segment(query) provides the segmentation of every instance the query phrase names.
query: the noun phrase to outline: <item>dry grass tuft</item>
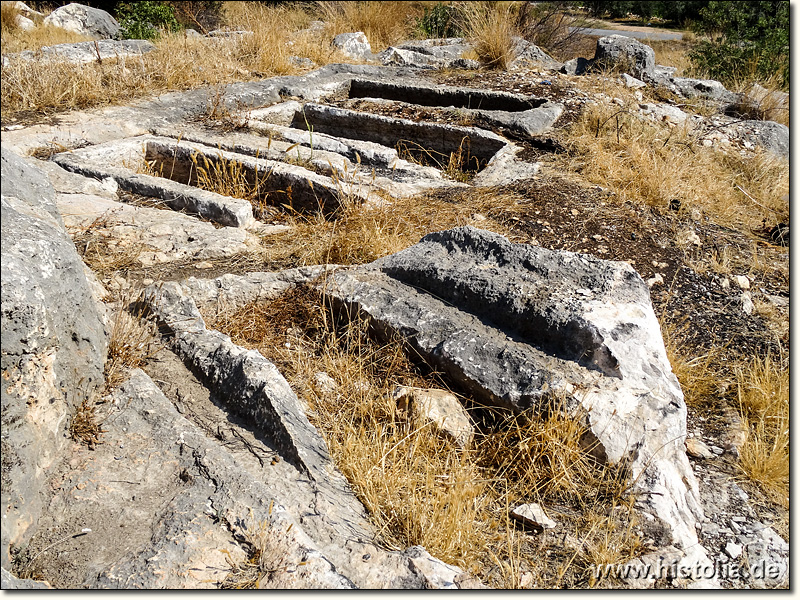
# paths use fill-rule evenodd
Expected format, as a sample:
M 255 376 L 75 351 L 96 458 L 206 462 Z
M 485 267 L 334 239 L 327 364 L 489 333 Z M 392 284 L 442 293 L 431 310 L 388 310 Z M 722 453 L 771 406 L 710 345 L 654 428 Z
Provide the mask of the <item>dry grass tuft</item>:
M 705 407 L 712 403 L 719 397 L 721 388 L 725 383 L 725 379 L 718 366 L 723 361 L 724 348 L 714 347 L 701 354 L 697 355 L 697 351 L 689 347 L 687 340 L 690 328 L 687 323 L 677 325 L 662 319 L 661 328 L 668 358 L 673 371 L 681 386 L 687 406 L 693 409 Z
M 85 444 L 90 450 L 94 449 L 95 445 L 101 443 L 100 437 L 104 431 L 98 422 L 95 412 L 95 403 L 87 398 L 85 398 L 76 410 L 71 420 L 69 429 L 71 438 L 76 441 Z
M 780 197 L 788 192 L 789 170 L 787 161 L 779 161 L 764 151 L 758 151 L 751 157 L 744 157 L 735 151 L 727 153 L 698 144 L 698 134 L 688 125 L 671 126 L 638 118 L 633 108 L 613 106 L 591 106 L 567 132 L 567 143 L 570 147 L 570 157 L 564 161 L 567 168 L 579 172 L 591 181 L 615 190 L 618 198 L 665 209 L 675 197 L 687 208 L 697 207 L 719 224 L 749 231 L 762 227 L 766 206 L 768 221 L 779 222 L 785 209 L 780 202 Z
M 512 36 L 517 35 L 516 27 L 517 17 L 515 3 L 505 2 L 468 2 L 463 4 L 460 12 L 463 23 L 462 28 L 473 44 L 479 61 L 489 69 L 505 70 L 515 56 Z
M 137 268 L 141 265 L 139 258 L 148 247 L 143 243 L 135 239 L 120 240 L 115 238 L 111 231 L 116 223 L 114 213 L 101 215 L 87 226 L 75 231 L 69 231 L 75 246 L 85 263 L 101 278 L 107 278 L 121 271 Z
M 480 452 L 484 466 L 491 468 L 496 475 L 508 482 L 509 501 L 513 503 L 528 498 L 544 498 L 584 506 L 591 506 L 599 502 L 617 501 L 624 495 L 626 483 L 623 471 L 612 473 L 597 462 L 586 442 L 587 428 L 577 419 L 571 417 L 563 399 L 553 398 L 549 407 L 541 407 L 538 414 L 511 415 L 492 427 L 494 432 L 487 435 L 480 444 Z
M 227 28 L 251 30 L 252 34 L 212 39 L 188 37 L 182 33 L 163 35 L 156 43 L 156 50 L 143 56 L 78 65 L 59 63 L 57 68 L 48 61 L 13 61 L 2 70 L 2 108 L 4 119 L 13 119 L 18 112 L 31 111 L 49 113 L 109 104 L 173 90 L 184 90 L 206 85 L 218 85 L 298 72 L 290 57 L 296 55 L 308 57 L 320 65 L 341 59 L 341 55 L 332 47 L 323 33 L 301 32 L 311 18 L 300 6 L 265 6 L 261 3 L 236 3 L 226 5 Z M 3 52 L 37 48 L 57 43 L 83 41 L 87 38 L 58 38 L 49 30 L 54 28 L 38 27 L 31 32 L 3 35 Z
M 14 33 L 19 29 L 18 21 L 17 18 L 21 13 L 14 2 L 2 2 L 0 5 L 0 30 L 4 35 Z M 5 48 L 3 48 L 3 52 L 5 52 Z
M 158 338 L 153 325 L 147 321 L 147 313 L 143 307 L 127 298 L 121 300 L 114 319 L 110 336 L 105 367 L 106 389 L 111 389 L 124 381 L 128 370 L 142 367 L 148 359 L 156 354 L 161 347 L 157 342 Z
M 743 420 L 749 424 L 749 437 L 740 452 L 740 466 L 743 472 L 763 490 L 767 496 L 784 508 L 789 508 L 789 382 L 788 358 L 769 355 L 763 358 L 755 357 L 748 363 L 737 367 L 736 372 L 739 404 Z
M 0 7 L 0 14 L 2 33 L 0 40 L 0 49 L 4 55 L 26 51 L 36 51 L 43 47 L 66 43 L 73 43 L 89 41 L 93 38 L 82 35 L 57 27 L 40 25 L 30 30 L 24 30 L 18 26 L 16 18 L 20 13 L 16 8 L 13 2 L 1 2 Z
M 380 52 L 389 46 L 398 44 L 413 36 L 417 20 L 422 14 L 420 3 L 367 1 L 352 2 L 346 1 L 323 1 L 316 3 L 317 12 L 326 25 L 325 30 L 331 40 L 336 34 L 361 31 L 366 35 L 373 53 Z
M 780 88 L 778 77 L 776 76 L 766 81 L 749 80 L 745 83 L 737 84 L 734 89 L 742 94 L 742 99 L 733 105 L 733 110 L 744 118 L 758 120 L 772 120 L 790 127 L 790 104 L 789 99 Z
M 676 69 L 675 76 L 687 76 L 691 71 L 692 65 L 688 55 L 692 48 L 693 44 L 684 40 L 647 40 L 646 44 L 652 47 L 655 53 L 655 63 L 661 65 L 675 67 Z

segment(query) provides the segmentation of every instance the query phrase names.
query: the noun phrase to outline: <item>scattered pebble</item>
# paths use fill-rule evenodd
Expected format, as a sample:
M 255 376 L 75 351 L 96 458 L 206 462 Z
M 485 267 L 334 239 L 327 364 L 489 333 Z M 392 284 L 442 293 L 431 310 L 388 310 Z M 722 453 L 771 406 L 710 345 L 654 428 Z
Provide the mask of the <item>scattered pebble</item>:
M 742 553 L 742 546 L 733 542 L 728 542 L 724 549 L 725 553 L 732 559 L 737 559 Z
M 750 290 L 750 281 L 746 276 L 742 275 L 738 275 L 733 278 L 736 283 L 740 289 L 745 290 Z

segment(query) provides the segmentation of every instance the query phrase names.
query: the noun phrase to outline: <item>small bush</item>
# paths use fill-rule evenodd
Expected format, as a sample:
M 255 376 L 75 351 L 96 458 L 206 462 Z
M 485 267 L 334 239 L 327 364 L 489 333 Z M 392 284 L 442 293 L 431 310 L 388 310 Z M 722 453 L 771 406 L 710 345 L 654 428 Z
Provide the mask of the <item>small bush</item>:
M 149 1 L 120 3 L 117 10 L 117 14 L 120 24 L 120 36 L 124 39 L 155 39 L 161 36 L 161 31 L 177 31 L 181 28 L 176 19 L 173 7 L 162 2 Z
M 423 37 L 428 38 L 443 38 L 460 37 L 462 32 L 458 24 L 458 16 L 457 9 L 452 5 L 447 5 L 439 1 L 433 8 L 425 8 L 422 16 L 418 22 L 418 28 Z
M 783 88 L 788 90 L 789 82 L 789 2 L 777 0 L 756 2 L 731 2 L 727 1 L 711 2 L 700 12 L 703 19 L 699 25 L 700 31 L 711 35 L 711 39 L 700 42 L 690 57 L 697 70 L 728 84 L 754 78 L 769 79 L 777 75 Z

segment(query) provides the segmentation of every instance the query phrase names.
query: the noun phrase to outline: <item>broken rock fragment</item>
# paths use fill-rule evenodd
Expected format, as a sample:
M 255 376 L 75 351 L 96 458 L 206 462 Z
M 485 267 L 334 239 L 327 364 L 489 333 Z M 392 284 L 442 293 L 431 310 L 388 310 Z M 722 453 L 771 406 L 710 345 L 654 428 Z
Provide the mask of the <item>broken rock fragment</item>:
M 399 386 L 394 391 L 393 398 L 398 404 L 398 409 L 410 414 L 414 420 L 430 423 L 453 440 L 458 446 L 463 448 L 469 446 L 475 433 L 468 415 L 456 396 L 446 390 L 417 388 L 405 386 Z
M 540 530 L 556 528 L 557 523 L 549 518 L 539 504 L 533 503 L 520 505 L 511 511 L 511 516 L 517 520 L 525 524 Z

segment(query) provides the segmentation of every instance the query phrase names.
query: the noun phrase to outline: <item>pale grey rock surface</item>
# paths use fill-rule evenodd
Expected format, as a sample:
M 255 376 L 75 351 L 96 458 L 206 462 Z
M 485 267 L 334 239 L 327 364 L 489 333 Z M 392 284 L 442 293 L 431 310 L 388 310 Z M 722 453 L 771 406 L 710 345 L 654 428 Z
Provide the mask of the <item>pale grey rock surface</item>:
M 511 69 L 534 66 L 540 66 L 547 69 L 556 70 L 560 69 L 562 64 L 543 51 L 540 47 L 518 36 L 512 37 L 513 45 L 513 51 L 515 56 L 509 65 L 509 69 Z
M 653 120 L 660 122 L 665 122 L 673 124 L 681 124 L 685 122 L 689 115 L 676 106 L 662 103 L 640 103 L 639 108 L 639 113 Z
M 89 36 L 99 40 L 114 37 L 118 34 L 120 27 L 116 20 L 106 11 L 77 3 L 72 3 L 58 8 L 44 18 L 44 24 L 57 27 L 83 35 Z
M 120 41 L 103 39 L 98 41 L 59 44 L 51 46 L 45 46 L 36 51 L 24 51 L 20 53 L 3 56 L 4 66 L 16 58 L 28 61 L 86 63 L 109 60 L 140 56 L 156 49 L 155 45 L 151 42 L 146 40 L 124 40 Z
M 343 33 L 335 36 L 333 40 L 333 45 L 350 58 L 359 60 L 369 58 L 372 54 L 370 44 L 366 36 L 363 32 L 355 32 L 351 33 Z
M 44 172 L 3 147 L 1 156 L 2 166 L 2 361 L 4 380 L 2 387 L 3 518 L 2 541 L 2 567 L 10 568 L 9 543 L 18 545 L 30 537 L 42 508 L 40 495 L 46 474 L 67 444 L 66 432 L 70 418 L 83 399 L 91 396 L 103 383 L 103 368 L 106 356 L 107 336 L 101 316 L 96 309 L 82 263 L 57 211 L 53 190 Z
M 541 506 L 535 502 L 516 506 L 510 513 L 512 517 L 525 524 L 541 530 L 546 529 L 552 529 L 556 527 L 557 523 L 548 517 Z
M 630 37 L 617 35 L 598 38 L 593 64 L 600 65 L 610 68 L 615 67 L 621 68 L 636 78 L 646 80 L 653 77 L 655 66 L 655 54 L 652 48 Z
M 468 414 L 455 395 L 445 390 L 416 388 L 408 386 L 397 386 L 393 392 L 392 398 L 397 404 L 398 409 L 412 418 L 418 425 L 429 424 L 456 443 L 461 448 L 466 448 L 471 444 L 474 434 L 474 428 Z
M 737 125 L 743 139 L 762 147 L 776 156 L 780 158 L 788 160 L 790 148 L 790 131 L 788 127 L 782 124 L 772 121 L 747 120 Z

